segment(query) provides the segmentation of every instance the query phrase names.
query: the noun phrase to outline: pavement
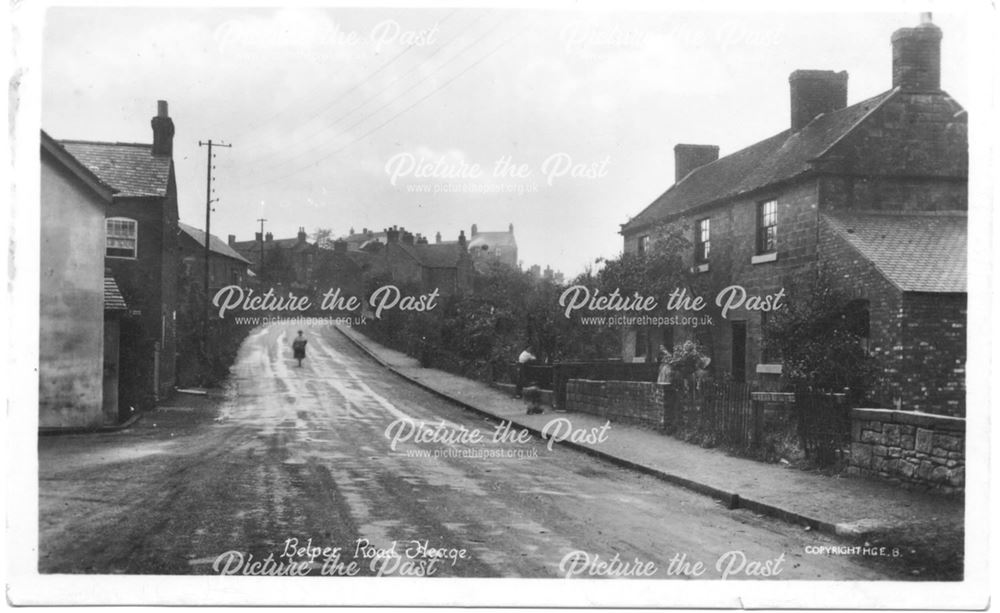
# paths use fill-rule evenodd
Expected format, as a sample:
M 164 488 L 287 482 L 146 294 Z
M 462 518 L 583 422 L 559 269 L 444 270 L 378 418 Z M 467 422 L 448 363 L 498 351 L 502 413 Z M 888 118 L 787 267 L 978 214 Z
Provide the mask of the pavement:
M 908 490 L 895 485 L 866 479 L 827 475 L 778 464 L 770 464 L 728 455 L 720 450 L 703 448 L 642 427 L 613 423 L 603 442 L 562 442 L 558 443 L 715 498 L 729 508 L 741 508 L 833 535 L 863 540 L 868 536 L 920 526 L 946 526 L 960 531 L 964 523 L 964 503 L 962 499 L 928 492 Z M 543 428 L 557 416 L 570 419 L 574 429 L 590 430 L 604 426 L 606 420 L 589 414 L 556 412 L 549 407 L 544 414 L 527 415 L 524 402 L 484 383 L 435 369 L 421 367 L 416 359 L 377 343 L 353 328 L 337 327 L 340 332 L 389 370 L 435 394 L 467 409 L 494 419 L 510 421 L 515 428 L 525 428 L 540 436 Z

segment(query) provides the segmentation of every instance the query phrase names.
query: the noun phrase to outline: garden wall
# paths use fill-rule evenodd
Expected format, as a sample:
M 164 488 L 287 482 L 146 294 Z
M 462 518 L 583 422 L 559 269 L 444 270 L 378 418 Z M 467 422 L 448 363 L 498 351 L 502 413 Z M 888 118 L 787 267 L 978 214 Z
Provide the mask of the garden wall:
M 627 381 L 598 381 L 582 379 L 570 379 L 566 384 L 566 410 L 591 414 L 612 420 L 658 428 L 664 428 L 666 394 L 669 386 L 649 382 Z
M 965 419 L 917 412 L 882 409 L 852 409 L 851 451 L 848 468 L 848 474 L 873 477 L 926 486 L 944 491 L 964 491 L 965 481 Z

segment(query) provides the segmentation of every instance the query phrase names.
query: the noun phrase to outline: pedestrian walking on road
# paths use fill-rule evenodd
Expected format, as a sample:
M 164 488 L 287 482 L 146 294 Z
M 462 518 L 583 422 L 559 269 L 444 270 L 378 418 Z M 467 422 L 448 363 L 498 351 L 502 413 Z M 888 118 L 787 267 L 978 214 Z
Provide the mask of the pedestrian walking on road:
M 294 340 L 292 344 L 295 359 L 297 359 L 299 368 L 302 366 L 302 361 L 306 356 L 306 347 L 307 341 L 304 337 L 302 330 L 298 330 L 298 335 Z

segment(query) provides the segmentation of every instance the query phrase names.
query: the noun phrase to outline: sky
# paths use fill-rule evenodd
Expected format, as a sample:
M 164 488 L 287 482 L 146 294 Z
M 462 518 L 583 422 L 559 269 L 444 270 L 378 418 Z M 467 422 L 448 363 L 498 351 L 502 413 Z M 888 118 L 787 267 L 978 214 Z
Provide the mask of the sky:
M 55 138 L 150 143 L 157 100 L 166 100 L 175 125 L 174 152 L 181 221 L 204 228 L 206 192 L 206 149 L 198 144 L 210 139 L 233 146 L 215 151 L 211 233 L 250 241 L 265 217 L 265 229 L 280 239 L 328 227 L 334 235 L 395 225 L 432 237 L 439 231 L 449 241 L 476 224 L 482 232 L 514 228 L 523 265 L 549 265 L 570 277 L 623 249 L 619 227 L 674 183 L 673 148 L 676 143 L 715 144 L 724 156 L 789 127 L 788 74 L 797 69 L 848 70 L 848 103 L 863 100 L 891 88 L 891 32 L 918 24 L 918 13 L 725 13 L 536 11 L 477 8 L 374 9 L 340 8 L 61 8 L 47 10 L 43 38 L 42 128 Z M 967 96 L 967 26 L 964 15 L 933 14 L 942 31 L 942 87 L 961 103 Z

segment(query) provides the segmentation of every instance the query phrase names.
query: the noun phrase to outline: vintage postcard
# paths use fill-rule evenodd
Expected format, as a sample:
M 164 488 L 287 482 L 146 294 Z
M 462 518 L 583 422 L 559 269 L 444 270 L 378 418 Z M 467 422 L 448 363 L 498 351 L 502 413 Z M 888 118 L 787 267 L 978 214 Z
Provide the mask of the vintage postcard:
M 13 604 L 118 604 L 979 609 L 988 606 L 990 284 L 996 9 L 987 3 L 895 2 L 824 4 L 544 3 L 536 6 L 490 4 L 218 4 L 14 4 L 11 103 L 14 201 L 10 209 L 9 451 L 8 598 Z

